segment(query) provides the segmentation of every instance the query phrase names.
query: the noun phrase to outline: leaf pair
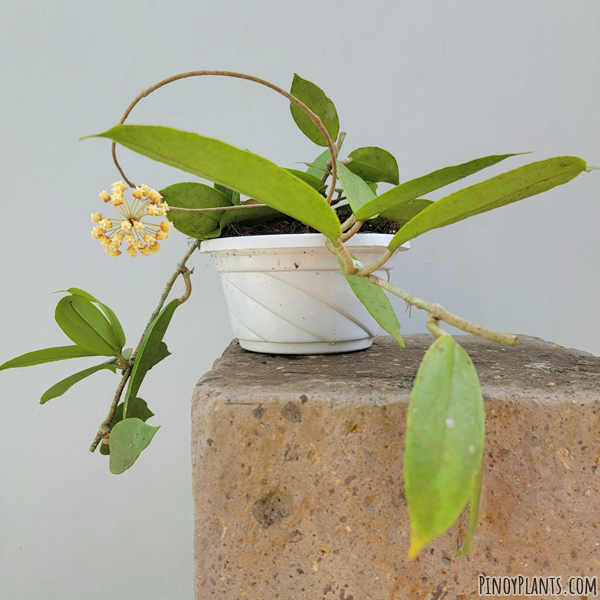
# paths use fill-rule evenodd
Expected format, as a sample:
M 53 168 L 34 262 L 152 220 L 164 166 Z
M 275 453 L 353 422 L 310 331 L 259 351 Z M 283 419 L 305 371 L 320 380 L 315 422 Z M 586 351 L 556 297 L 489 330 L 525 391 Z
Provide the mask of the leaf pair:
M 55 311 L 55 318 L 58 324 L 66 335 L 79 346 L 96 355 L 117 356 L 125 344 L 125 337 L 121 326 L 113 311 L 86 292 L 77 288 L 70 288 L 67 292 L 71 293 L 59 301 Z M 105 314 L 95 307 L 93 303 L 97 303 Z
M 77 288 L 65 290 L 70 294 L 59 301 L 55 313 L 56 320 L 63 331 L 76 345 L 51 348 L 27 353 L 9 361 L 0 366 L 0 370 L 24 367 L 75 358 L 97 356 L 110 356 L 115 358 L 95 366 L 85 369 L 62 380 L 53 386 L 42 395 L 40 403 L 44 403 L 51 399 L 61 396 L 76 383 L 89 376 L 102 370 L 109 370 L 116 374 L 117 366 L 117 358 L 121 353 L 126 340 L 121 324 L 112 310 L 85 291 Z M 98 304 L 100 310 L 93 305 Z

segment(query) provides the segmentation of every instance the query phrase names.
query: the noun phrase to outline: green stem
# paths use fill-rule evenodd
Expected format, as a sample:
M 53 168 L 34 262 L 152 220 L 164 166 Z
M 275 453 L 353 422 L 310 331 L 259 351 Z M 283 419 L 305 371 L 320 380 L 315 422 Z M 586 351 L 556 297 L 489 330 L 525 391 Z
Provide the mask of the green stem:
M 442 320 L 449 324 L 469 333 L 498 343 L 510 345 L 516 345 L 518 341 L 518 336 L 510 334 L 506 334 L 485 328 L 467 321 L 448 311 L 440 305 L 423 300 L 374 275 L 370 274 L 364 278 L 402 299 L 410 305 L 413 305 L 420 309 L 427 311 L 429 315 L 428 327 L 431 332 L 431 325 L 434 329 L 434 335 L 443 331 L 437 324 Z
M 199 245 L 200 241 L 194 241 L 180 261 L 178 262 L 177 267 L 169 279 L 162 293 L 158 303 L 149 320 L 136 348 L 128 362 L 121 356 L 118 357 L 122 365 L 125 369 L 118 387 L 113 398 L 109 412 L 106 418 L 100 425 L 97 433 L 89 449 L 91 453 L 94 452 L 102 439 L 107 439 L 110 434 L 110 426 L 123 391 L 132 371 L 135 359 L 140 349 L 150 327 L 160 312 L 178 276 L 182 274 L 186 288 L 183 296 L 178 299 L 178 306 L 188 299 L 192 291 L 191 284 L 191 271 L 186 267 L 186 263 Z

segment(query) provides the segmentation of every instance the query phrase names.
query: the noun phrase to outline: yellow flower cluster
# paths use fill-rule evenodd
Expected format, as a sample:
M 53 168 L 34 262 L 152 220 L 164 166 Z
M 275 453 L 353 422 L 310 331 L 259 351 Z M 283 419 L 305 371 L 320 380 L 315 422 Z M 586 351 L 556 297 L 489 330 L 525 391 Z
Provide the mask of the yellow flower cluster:
M 130 203 L 123 193 L 129 188 L 120 180 L 112 185 L 111 194 L 104 190 L 98 195 L 105 203 L 112 202 L 123 219 L 112 219 L 106 218 L 100 213 L 93 213 L 91 217 L 92 223 L 96 224 L 91 231 L 92 237 L 98 240 L 108 254 L 113 257 L 117 257 L 122 253 L 119 249 L 124 241 L 128 244 L 127 253 L 134 258 L 138 252 L 144 256 L 158 252 L 161 247 L 159 242 L 169 237 L 173 224 L 168 221 L 163 221 L 158 224 L 143 222 L 145 216 L 165 216 L 169 208 L 166 202 L 161 202 L 162 196 L 155 190 L 149 188 L 145 185 L 138 186 L 132 193 L 133 199 Z

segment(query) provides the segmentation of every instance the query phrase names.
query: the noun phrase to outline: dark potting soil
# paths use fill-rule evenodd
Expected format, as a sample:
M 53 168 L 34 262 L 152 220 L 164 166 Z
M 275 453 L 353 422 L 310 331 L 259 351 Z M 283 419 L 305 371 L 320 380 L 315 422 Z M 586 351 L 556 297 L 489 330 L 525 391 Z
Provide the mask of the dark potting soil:
M 234 237 L 260 235 L 295 234 L 308 233 L 318 233 L 317 231 L 303 223 L 287 216 L 285 216 L 274 220 L 250 225 L 243 222 L 229 224 L 224 229 L 220 237 Z M 399 226 L 396 222 L 383 218 L 365 222 L 359 231 L 361 233 L 383 233 L 392 234 L 397 232 Z M 351 215 L 349 210 L 338 210 L 338 215 L 342 223 Z

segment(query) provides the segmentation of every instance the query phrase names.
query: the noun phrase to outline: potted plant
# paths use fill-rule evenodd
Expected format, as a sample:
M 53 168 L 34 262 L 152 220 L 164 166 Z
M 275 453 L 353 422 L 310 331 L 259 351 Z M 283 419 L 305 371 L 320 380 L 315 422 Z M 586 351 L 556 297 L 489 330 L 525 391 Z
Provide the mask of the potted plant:
M 470 501 L 471 515 L 468 535 L 460 555 L 466 553 L 476 524 L 480 492 L 484 436 L 484 407 L 477 374 L 468 355 L 441 326 L 442 321 L 475 335 L 504 344 L 517 344 L 516 336 L 493 331 L 467 321 L 432 302 L 420 299 L 390 283 L 388 275 L 395 253 L 419 235 L 562 185 L 590 169 L 581 158 L 565 156 L 534 162 L 462 189 L 432 203 L 425 195 L 515 155 L 511 153 L 480 158 L 400 183 L 398 166 L 391 153 L 376 147 L 357 148 L 341 159 L 344 139 L 334 104 L 318 86 L 295 75 L 290 92 L 254 76 L 224 71 L 195 71 L 173 76 L 143 91 L 128 108 L 117 126 L 95 137 L 111 138 L 113 159 L 123 179 L 99 196 L 112 213 L 92 212 L 92 235 L 110 256 L 119 257 L 124 246 L 130 256 L 155 254 L 174 228 L 193 239 L 166 284 L 158 304 L 135 348 L 127 348 L 124 331 L 115 313 L 92 294 L 71 287 L 57 304 L 55 318 L 73 345 L 31 352 L 2 364 L 0 370 L 80 357 L 100 356 L 108 359 L 57 383 L 42 395 L 42 404 L 61 395 L 79 381 L 101 370 L 110 369 L 120 377 L 105 420 L 101 424 L 89 450 L 108 454 L 112 473 L 122 473 L 132 466 L 160 428 L 145 423 L 153 414 L 139 394 L 146 373 L 170 354 L 163 339 L 176 309 L 189 298 L 192 287 L 188 259 L 197 250 L 215 255 L 222 275 L 233 327 L 246 349 L 264 352 L 338 352 L 368 347 L 379 324 L 403 346 L 399 323 L 386 292 L 428 313 L 427 325 L 435 340 L 421 362 L 409 405 L 404 464 L 404 475 L 412 532 L 410 556 L 414 557 L 428 542 L 448 529 Z M 162 127 L 123 124 L 139 100 L 174 80 L 203 75 L 236 77 L 265 85 L 288 99 L 297 126 L 316 144 L 327 148 L 302 171 L 282 168 L 253 153 L 201 135 Z M 129 180 L 116 159 L 115 143 L 214 183 L 181 182 L 157 191 Z M 176 279 L 181 276 L 187 289 L 181 298 L 166 301 Z M 276 315 L 274 323 L 267 324 L 260 311 Z M 393 187 L 378 195 L 380 183 L 390 183 Z M 276 297 L 276 288 L 285 288 L 285 296 Z M 241 316 L 240 309 L 250 307 L 250 312 Z

